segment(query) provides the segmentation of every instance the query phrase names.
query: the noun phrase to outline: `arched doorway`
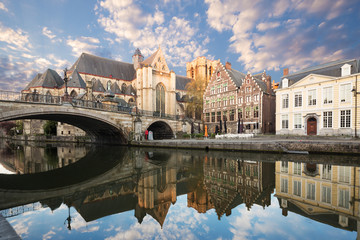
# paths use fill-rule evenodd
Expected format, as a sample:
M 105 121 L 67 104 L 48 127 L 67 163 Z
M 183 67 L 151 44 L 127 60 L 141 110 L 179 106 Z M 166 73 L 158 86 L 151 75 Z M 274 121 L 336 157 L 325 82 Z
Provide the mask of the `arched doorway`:
M 148 129 L 146 130 L 154 132 L 153 133 L 153 138 L 154 140 L 169 139 L 173 138 L 174 135 L 172 130 L 170 126 L 166 123 L 162 121 L 158 121 L 153 123 L 148 127 Z
M 310 117 L 309 119 L 308 117 L 307 124 L 307 135 L 317 135 L 317 119 L 314 117 Z

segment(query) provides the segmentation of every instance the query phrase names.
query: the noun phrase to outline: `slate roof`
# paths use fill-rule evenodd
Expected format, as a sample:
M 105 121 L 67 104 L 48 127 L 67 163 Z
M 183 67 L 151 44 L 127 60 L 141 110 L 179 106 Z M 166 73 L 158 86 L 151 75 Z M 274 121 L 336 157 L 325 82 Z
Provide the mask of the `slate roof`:
M 156 51 L 149 57 L 142 62 L 142 64 L 146 64 L 150 65 L 153 61 L 155 57 L 160 49 L 160 48 Z
M 96 92 L 106 92 L 105 88 L 104 87 L 100 81 L 101 80 L 94 80 L 92 90 Z
M 54 88 L 59 88 L 64 85 L 64 83 L 63 79 L 59 76 L 57 72 L 51 69 L 47 69 L 42 75 L 38 77 L 38 78 L 31 87 L 35 87 Z
M 121 94 L 122 93 L 117 83 L 113 83 L 111 86 L 110 90 L 114 93 L 117 94 Z
M 234 69 L 226 69 L 225 67 L 225 69 L 229 74 L 232 79 L 237 87 L 240 87 L 242 84 L 242 80 L 245 78 L 246 74 L 240 72 Z
M 40 73 L 38 73 L 25 88 L 24 90 L 29 90 L 31 87 L 38 86 L 36 85 L 38 81 L 42 74 Z
M 134 80 L 136 76 L 136 72 L 134 68 L 134 65 L 130 63 L 126 63 L 110 59 L 100 57 L 85 53 L 82 53 L 78 59 L 70 69 L 70 71 L 74 71 L 75 69 L 80 73 L 84 73 L 93 75 L 97 76 L 110 77 L 123 80 L 127 80 L 129 81 Z
M 284 76 L 280 77 L 282 79 L 286 78 L 290 80 L 288 85 L 290 86 L 300 80 L 311 74 L 316 74 L 334 77 L 341 77 L 341 68 L 344 64 L 348 64 L 351 65 L 351 74 L 354 74 L 359 72 L 359 60 L 353 59 L 349 60 L 340 60 L 322 64 L 320 65 L 310 67 L 291 74 Z M 282 86 L 282 81 L 280 81 L 279 88 L 283 87 Z
M 176 90 L 186 90 L 186 87 L 187 83 L 188 83 L 193 79 L 183 76 L 176 75 Z
M 77 70 L 75 69 L 72 73 L 72 74 L 69 78 L 67 85 L 68 87 L 81 88 L 85 89 L 86 88 L 86 84 L 85 82 L 79 74 Z

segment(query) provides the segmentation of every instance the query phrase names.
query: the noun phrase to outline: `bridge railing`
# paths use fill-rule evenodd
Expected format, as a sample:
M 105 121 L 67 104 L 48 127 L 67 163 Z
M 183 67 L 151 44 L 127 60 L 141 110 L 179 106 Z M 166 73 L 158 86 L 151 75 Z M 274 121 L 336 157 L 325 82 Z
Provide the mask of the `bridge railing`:
M 138 109 L 135 107 L 127 106 L 123 106 L 119 104 L 109 104 L 103 103 L 99 101 L 90 101 L 77 99 L 73 99 L 70 97 L 65 101 L 64 97 L 60 96 L 44 95 L 36 93 L 38 92 L 24 93 L 18 92 L 4 91 L 0 90 L 0 100 L 15 101 L 25 102 L 40 103 L 49 104 L 60 105 L 66 102 L 70 103 L 74 107 L 87 108 L 106 111 L 117 112 L 135 115 L 154 117 L 166 119 L 177 120 L 186 120 L 183 116 L 167 114 L 156 111 L 155 112 Z

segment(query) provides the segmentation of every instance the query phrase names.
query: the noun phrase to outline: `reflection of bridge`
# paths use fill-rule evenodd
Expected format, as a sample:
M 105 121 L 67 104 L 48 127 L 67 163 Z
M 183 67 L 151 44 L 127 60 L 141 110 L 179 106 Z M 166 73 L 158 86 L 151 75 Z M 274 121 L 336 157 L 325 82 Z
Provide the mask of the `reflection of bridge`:
M 82 129 L 98 141 L 102 142 L 125 143 L 133 136 L 138 137 L 147 129 L 153 132 L 155 139 L 172 138 L 177 131 L 181 131 L 183 122 L 179 120 L 179 116 L 161 114 L 139 110 L 135 108 L 124 107 L 116 105 L 80 100 L 63 101 L 62 97 L 56 97 L 45 95 L 34 94 L 34 96 L 28 97 L 20 93 L 0 91 L 0 122 L 4 121 L 22 119 L 35 119 L 50 120 L 67 123 Z

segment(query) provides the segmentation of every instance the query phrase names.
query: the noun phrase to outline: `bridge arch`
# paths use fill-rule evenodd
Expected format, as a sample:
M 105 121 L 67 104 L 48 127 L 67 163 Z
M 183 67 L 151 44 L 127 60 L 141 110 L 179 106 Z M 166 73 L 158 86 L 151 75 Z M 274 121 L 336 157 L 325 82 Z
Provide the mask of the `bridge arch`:
M 5 121 L 24 119 L 30 119 L 49 120 L 66 123 L 77 127 L 83 130 L 97 142 L 104 143 L 118 143 L 123 144 L 127 143 L 127 137 L 123 127 L 110 119 L 89 110 L 85 111 L 78 111 L 78 110 L 66 107 L 51 107 L 45 108 L 39 107 L 35 108 L 30 106 L 19 110 L 8 111 L 0 117 L 0 122 Z
M 154 140 L 166 139 L 170 139 L 174 137 L 174 132 L 171 126 L 171 125 L 164 121 L 160 120 L 161 121 L 155 121 L 150 124 L 147 128 L 148 131 L 152 131 Z

